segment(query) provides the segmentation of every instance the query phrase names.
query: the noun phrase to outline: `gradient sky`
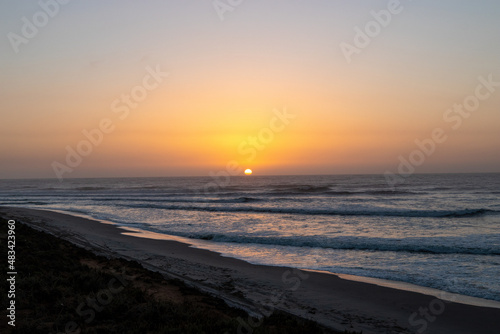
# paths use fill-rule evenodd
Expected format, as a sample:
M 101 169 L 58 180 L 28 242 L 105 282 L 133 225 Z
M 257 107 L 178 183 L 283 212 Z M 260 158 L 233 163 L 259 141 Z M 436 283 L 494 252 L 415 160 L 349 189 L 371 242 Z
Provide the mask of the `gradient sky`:
M 3 36 L 0 43 L 0 178 L 55 177 L 53 162 L 66 165 L 67 147 L 75 148 L 85 137 L 81 131 L 97 128 L 103 119 L 111 120 L 113 128 L 65 177 L 154 176 L 207 175 L 224 169 L 228 161 L 236 161 L 241 167 L 254 169 L 254 174 L 304 174 L 381 173 L 397 170 L 400 156 L 406 158 L 417 148 L 415 141 L 430 138 L 434 128 L 442 128 L 447 137 L 415 172 L 500 172 L 500 86 L 454 129 L 455 122 L 447 122 L 443 118 L 447 110 L 475 93 L 480 76 L 500 82 L 500 1 L 430 0 L 400 0 L 401 11 L 348 62 L 340 48 L 341 42 L 354 45 L 355 27 L 363 29 L 373 18 L 371 11 L 386 10 L 390 1 L 247 0 L 224 13 L 221 19 L 212 1 L 92 1 L 74 0 L 58 7 L 58 12 L 15 52 L 8 36 L 23 36 L 23 18 L 44 20 L 38 1 L 1 1 L 0 6 L 0 29 Z M 112 109 L 113 102 L 143 82 L 148 67 L 160 69 L 170 74 L 122 119 Z M 251 157 L 248 136 L 266 135 L 277 110 L 285 110 L 296 117 L 279 132 L 273 132 L 273 140 L 259 145 Z

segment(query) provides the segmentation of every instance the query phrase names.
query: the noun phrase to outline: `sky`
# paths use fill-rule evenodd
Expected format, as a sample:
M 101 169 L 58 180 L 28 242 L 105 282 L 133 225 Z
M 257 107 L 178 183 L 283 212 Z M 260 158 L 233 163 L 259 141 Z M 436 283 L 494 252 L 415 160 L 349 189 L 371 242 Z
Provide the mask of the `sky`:
M 152 1 L 45 0 L 0 2 L 0 178 L 54 178 L 132 176 L 203 176 L 252 168 L 255 175 L 400 173 L 500 172 L 500 107 L 500 2 L 493 0 L 474 1 L 454 0 L 349 1 L 331 0 L 226 0 Z

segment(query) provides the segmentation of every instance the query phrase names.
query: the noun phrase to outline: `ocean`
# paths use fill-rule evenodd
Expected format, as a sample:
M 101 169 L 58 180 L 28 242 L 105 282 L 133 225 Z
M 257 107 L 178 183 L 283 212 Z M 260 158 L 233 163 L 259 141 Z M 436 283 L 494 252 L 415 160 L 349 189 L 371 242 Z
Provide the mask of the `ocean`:
M 289 176 L 234 176 L 216 186 L 215 180 L 209 177 L 73 179 L 63 180 L 0 180 L 0 205 L 57 210 L 115 223 L 121 226 L 188 238 L 194 246 L 214 250 L 226 256 L 234 257 L 258 264 L 288 266 L 404 282 L 470 296 L 500 301 L 500 174 L 427 174 L 409 176 L 405 183 L 392 191 L 382 175 Z

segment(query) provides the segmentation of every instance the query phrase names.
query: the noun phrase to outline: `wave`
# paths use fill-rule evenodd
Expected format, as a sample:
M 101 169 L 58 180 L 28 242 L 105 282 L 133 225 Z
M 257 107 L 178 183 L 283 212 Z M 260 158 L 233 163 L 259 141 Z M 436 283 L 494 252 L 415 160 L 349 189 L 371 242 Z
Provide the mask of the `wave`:
M 500 255 L 500 247 L 498 244 L 490 246 L 484 246 L 488 243 L 472 238 L 410 238 L 404 239 L 357 237 L 318 238 L 317 236 L 281 237 L 236 236 L 218 234 L 202 233 L 171 233 L 189 238 L 231 243 L 272 245 L 300 247 L 320 248 L 342 250 L 377 251 L 405 252 L 414 253 L 441 254 L 496 255 Z M 453 243 L 449 245 L 443 245 L 447 241 Z M 481 245 L 472 248 L 471 244 Z M 433 241 L 437 243 L 430 243 Z
M 34 205 L 49 205 L 49 203 L 48 202 L 34 201 L 26 200 L 22 199 L 24 200 L 10 200 L 7 202 L 1 202 L 0 205 L 23 205 L 27 204 Z
M 105 187 L 101 187 L 89 186 L 85 186 L 83 187 L 77 187 L 73 189 L 76 190 L 85 191 L 102 190 L 109 189 L 111 188 Z
M 332 195 L 343 195 L 347 196 L 358 195 L 373 195 L 378 196 L 376 195 L 385 196 L 410 195 L 421 195 L 424 193 L 412 192 L 414 191 L 388 190 L 368 190 L 364 191 L 329 191 L 325 192 L 325 194 Z
M 362 189 L 354 190 L 335 190 L 328 186 L 318 186 L 302 185 L 300 186 L 291 186 L 274 188 L 267 192 L 263 192 L 262 195 L 287 195 L 291 196 L 310 195 L 319 195 L 342 196 L 370 195 L 375 196 L 386 196 L 409 195 L 422 195 L 426 192 L 420 192 L 401 190 L 390 190 L 374 189 L 360 190 Z
M 400 189 L 396 190 L 385 189 L 374 186 L 365 187 L 351 186 L 347 187 L 331 185 L 296 184 L 294 185 L 260 185 L 241 187 L 243 186 L 226 186 L 218 189 L 212 193 L 206 194 L 203 188 L 191 187 L 179 187 L 163 185 L 113 186 L 100 185 L 84 186 L 80 185 L 71 187 L 48 187 L 37 189 L 46 192 L 45 195 L 52 195 L 63 192 L 70 192 L 72 196 L 78 196 L 79 193 L 104 193 L 122 195 L 126 194 L 168 196 L 181 196 L 194 197 L 207 195 L 210 196 L 245 196 L 250 195 L 254 197 L 297 196 L 361 196 L 365 195 L 370 196 L 398 196 L 415 195 L 419 196 L 428 194 L 429 192 L 422 190 L 421 191 Z M 32 194 L 35 196 L 39 194 Z
M 470 209 L 472 210 L 464 209 L 466 210 L 461 210 L 454 212 L 450 212 L 450 213 L 443 216 L 444 217 L 466 217 L 481 216 L 485 215 L 489 213 L 500 213 L 500 211 L 493 210 L 487 209 Z
M 105 201 L 112 202 L 127 202 L 134 201 L 138 202 L 155 203 L 186 203 L 209 204 L 232 204 L 243 203 L 258 202 L 262 200 L 254 197 L 244 197 L 228 198 L 224 199 L 218 198 L 213 199 L 205 198 L 193 198 L 189 199 L 181 198 L 167 198 L 172 196 L 166 196 L 163 198 L 160 196 L 156 198 L 143 198 L 139 199 L 135 198 L 94 198 L 92 199 L 98 202 Z M 138 207 L 151 208 L 154 206 L 147 205 Z M 128 204 L 123 206 L 129 206 Z
M 238 197 L 240 198 L 226 199 L 219 199 L 211 201 L 211 202 L 216 203 L 243 203 L 256 202 L 261 201 L 260 199 L 252 197 Z
M 37 190 L 44 191 L 91 191 L 98 190 L 113 189 L 111 188 L 106 187 L 98 186 L 100 187 L 92 186 L 82 186 L 80 187 L 48 187 L 40 188 Z M 46 194 L 49 195 L 50 193 Z
M 331 190 L 330 186 L 324 186 L 304 185 L 272 185 L 271 188 L 271 192 L 278 193 L 309 193 L 326 192 L 330 190 Z
M 159 204 L 118 204 L 117 206 L 136 208 L 143 208 L 173 210 L 200 211 L 215 212 L 236 212 L 257 213 L 280 214 L 317 215 L 340 216 L 378 216 L 401 217 L 417 217 L 440 218 L 465 217 L 480 216 L 490 213 L 500 213 L 500 211 L 492 210 L 483 208 L 479 209 L 445 210 L 412 210 L 396 209 L 376 208 L 368 210 L 357 209 L 353 210 L 345 209 L 320 209 L 288 208 L 262 207 L 251 206 L 245 207 L 239 206 L 230 206 L 226 207 L 218 206 L 204 206 L 200 205 L 196 206 L 169 205 Z
M 48 205 L 50 204 L 46 202 L 36 201 L 27 201 L 26 204 L 41 205 Z

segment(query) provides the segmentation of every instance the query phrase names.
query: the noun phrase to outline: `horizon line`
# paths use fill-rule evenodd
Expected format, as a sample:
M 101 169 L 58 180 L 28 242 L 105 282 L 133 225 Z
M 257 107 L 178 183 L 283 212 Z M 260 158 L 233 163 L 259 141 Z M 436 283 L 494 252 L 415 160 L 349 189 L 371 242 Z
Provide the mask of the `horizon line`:
M 64 180 L 74 180 L 97 179 L 137 179 L 141 178 L 145 179 L 164 178 L 213 178 L 213 176 L 207 175 L 186 175 L 184 176 L 106 176 L 84 177 L 69 177 Z M 384 173 L 355 173 L 349 174 L 345 173 L 329 174 L 262 174 L 255 175 L 255 173 L 251 175 L 230 175 L 230 177 L 244 177 L 248 178 L 263 177 L 274 177 L 297 176 L 372 176 L 377 175 L 384 176 Z M 446 175 L 481 174 L 500 174 L 500 170 L 495 172 L 425 172 L 409 174 L 408 176 L 415 175 Z M 54 177 L 29 177 L 25 178 L 0 178 L 0 181 L 23 180 L 51 180 L 58 181 L 58 179 Z

